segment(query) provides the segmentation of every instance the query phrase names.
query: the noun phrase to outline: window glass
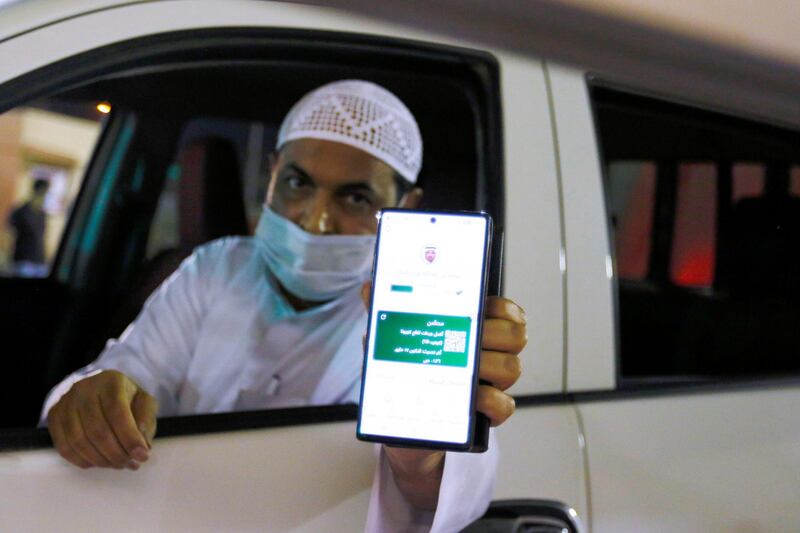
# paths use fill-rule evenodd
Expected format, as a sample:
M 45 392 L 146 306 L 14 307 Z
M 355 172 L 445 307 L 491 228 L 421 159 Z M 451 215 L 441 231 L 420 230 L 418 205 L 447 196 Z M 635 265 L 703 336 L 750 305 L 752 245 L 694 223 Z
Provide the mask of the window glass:
M 649 161 L 615 161 L 608 164 L 609 194 L 609 209 L 614 232 L 618 275 L 620 279 L 638 281 L 647 277 L 652 241 L 652 229 L 657 165 Z
M 617 274 L 620 281 L 646 279 L 647 283 L 617 283 L 620 383 L 672 383 L 683 380 L 786 375 L 800 371 L 800 235 L 800 165 L 784 163 L 796 160 L 800 133 L 672 103 L 601 87 L 591 88 L 601 152 L 607 170 L 606 191 L 610 227 L 614 231 Z
M 75 198 L 80 188 L 86 168 L 100 133 L 102 118 L 111 109 L 92 103 L 43 101 L 36 104 L 17 108 L 0 115 L 0 254 L 0 275 L 16 277 L 43 277 L 48 275 Z
M 150 260 L 161 252 L 178 247 L 179 243 L 178 212 L 178 197 L 181 168 L 177 163 L 173 163 L 168 168 L 165 179 L 164 187 L 160 195 L 148 238 L 147 244 L 146 259 Z
M 716 229 L 716 165 L 712 163 L 693 162 L 679 164 L 677 179 L 677 195 L 670 269 L 670 279 L 677 285 L 692 287 L 708 287 L 712 284 L 715 261 Z
M 790 192 L 792 196 L 800 197 L 800 166 L 792 166 L 790 170 Z
M 764 192 L 765 176 L 765 165 L 757 163 L 744 163 L 740 162 L 732 165 L 732 203 L 734 204 L 743 198 L 756 197 L 762 196 Z

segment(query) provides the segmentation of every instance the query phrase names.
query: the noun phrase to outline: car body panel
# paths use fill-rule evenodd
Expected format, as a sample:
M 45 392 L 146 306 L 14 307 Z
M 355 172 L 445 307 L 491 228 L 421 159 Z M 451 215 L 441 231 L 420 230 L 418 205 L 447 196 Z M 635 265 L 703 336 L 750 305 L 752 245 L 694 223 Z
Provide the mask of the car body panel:
M 584 442 L 576 409 L 571 405 L 533 405 L 519 406 L 513 422 L 496 429 L 500 447 L 501 457 L 494 499 L 542 498 L 564 502 L 571 506 L 586 525 L 591 520 L 587 488 L 588 484 L 584 451 Z
M 374 447 L 356 440 L 354 422 L 311 425 L 195 436 L 156 439 L 151 460 L 136 472 L 101 469 L 81 470 L 65 462 L 51 450 L 4 452 L 0 457 L 0 508 L 4 531 L 291 531 L 356 531 L 363 528 L 376 457 Z
M 800 445 L 800 412 L 797 408 L 800 390 L 795 384 L 767 389 L 632 398 L 625 400 L 586 402 L 578 405 L 586 435 L 595 531 L 705 532 L 710 533 L 738 531 L 795 532 L 800 522 Z
M 0 453 L 0 513 L 4 518 L 4 531 L 103 531 L 112 527 L 116 531 L 351 531 L 363 528 L 376 456 L 376 447 L 355 440 L 355 422 L 341 422 L 156 439 L 151 460 L 136 472 L 99 469 L 80 470 L 62 460 L 51 449 Z M 570 503 L 581 518 L 587 516 L 586 481 L 576 413 L 571 405 L 531 406 L 517 412 L 519 422 L 497 430 L 502 459 L 495 492 L 496 498 L 510 498 L 526 494 Z M 521 461 L 527 465 L 524 474 L 518 469 Z
M 559 252 L 561 248 L 560 207 L 553 134 L 545 79 L 541 63 L 517 57 L 498 55 L 502 62 L 502 87 L 503 93 L 506 190 L 505 267 L 505 294 L 516 300 L 526 311 L 528 321 L 535 333 L 530 335 L 528 345 L 521 356 L 526 370 L 513 389 L 514 394 L 557 392 L 563 391 L 563 358 L 564 308 L 562 299 L 564 279 L 559 262 Z
M 563 214 L 565 233 L 565 266 L 567 278 L 566 389 L 571 391 L 612 389 L 615 385 L 615 352 L 612 260 L 609 247 L 605 201 L 599 157 L 585 75 L 579 71 L 548 63 L 547 68 L 557 135 L 560 176 L 563 193 Z

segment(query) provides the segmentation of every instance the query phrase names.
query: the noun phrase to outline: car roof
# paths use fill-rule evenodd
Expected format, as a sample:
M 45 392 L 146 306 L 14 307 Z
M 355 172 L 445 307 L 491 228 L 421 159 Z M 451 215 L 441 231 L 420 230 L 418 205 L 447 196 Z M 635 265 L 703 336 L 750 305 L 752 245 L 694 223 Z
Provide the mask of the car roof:
M 6 40 L 44 26 L 85 13 L 138 2 L 119 0 L 0 0 L 0 43 Z

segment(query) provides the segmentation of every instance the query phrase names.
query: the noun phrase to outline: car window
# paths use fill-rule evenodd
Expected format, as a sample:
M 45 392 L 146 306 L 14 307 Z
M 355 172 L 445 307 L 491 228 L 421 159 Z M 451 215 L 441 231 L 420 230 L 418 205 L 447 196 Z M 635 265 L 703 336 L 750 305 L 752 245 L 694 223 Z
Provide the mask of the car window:
M 673 378 L 745 377 L 783 375 L 800 371 L 800 334 L 794 325 L 800 320 L 800 177 L 798 132 L 597 86 L 592 89 L 598 135 L 604 160 L 609 222 L 613 238 L 617 280 L 619 372 L 622 384 Z
M 100 101 L 114 102 L 84 185 L 75 184 L 75 215 L 69 225 L 57 272 L 44 291 L 21 285 L 0 287 L 7 299 L 39 295 L 22 313 L 15 305 L 0 306 L 1 329 L 10 336 L 22 324 L 31 324 L 25 338 L 38 344 L 14 359 L 33 386 L 8 384 L 26 391 L 23 409 L 1 419 L 0 425 L 35 425 L 46 392 L 70 373 L 98 358 L 109 339 L 120 338 L 153 293 L 198 246 L 222 237 L 251 235 L 261 213 L 266 193 L 269 161 L 281 120 L 294 102 L 314 87 L 345 77 L 367 79 L 387 87 L 405 102 L 417 118 L 425 145 L 419 183 L 426 191 L 423 205 L 431 208 L 484 209 L 502 226 L 502 143 L 499 116 L 499 78 L 495 59 L 485 54 L 437 48 L 431 56 L 417 45 L 381 42 L 380 46 L 329 47 L 328 40 L 297 35 L 297 51 L 279 36 L 276 47 L 271 31 L 247 33 L 252 46 L 228 39 L 228 30 L 217 30 L 199 39 L 195 31 L 126 43 L 116 53 L 136 48 L 139 65 L 127 64 L 117 73 L 113 68 L 51 89 L 52 99 L 91 102 L 92 118 Z M 253 363 L 221 357 L 228 348 L 234 352 L 244 345 L 244 337 L 228 334 L 237 324 L 230 321 L 233 307 L 213 318 L 224 346 L 206 360 L 206 367 L 187 370 L 187 383 L 176 387 L 174 398 L 189 405 L 200 381 L 251 375 L 237 365 Z M 255 373 L 233 393 L 235 401 L 209 407 L 170 409 L 166 414 L 195 414 L 265 408 L 264 388 L 256 380 L 271 378 Z M 309 397 L 315 382 L 324 378 L 320 372 L 298 384 L 305 392 L 278 407 L 343 403 L 343 397 Z M 176 331 L 165 322 L 177 314 L 166 311 L 155 326 L 154 335 Z M 309 336 L 275 338 L 286 350 L 294 349 Z M 91 51 L 83 58 L 69 58 L 88 65 L 111 52 Z M 291 364 L 280 372 L 280 387 L 289 387 L 286 372 L 300 372 L 302 365 Z M 338 330 L 316 337 L 326 343 L 344 342 Z M 384 68 L 388 57 L 405 57 L 392 71 Z M 165 379 L 171 375 L 168 369 L 155 368 L 154 380 Z M 259 331 L 252 331 L 250 346 L 260 347 Z M 229 382 L 218 382 L 215 390 L 228 390 Z M 357 376 L 361 364 L 342 374 Z M 167 54 L 173 39 L 177 50 Z M 17 389 L 7 397 L 21 398 Z M 93 151 L 88 147 L 84 167 Z M 168 349 L 159 356 L 174 357 Z
M 70 102 L 54 100 L 43 100 L 7 111 L 0 116 L 0 218 L 0 276 L 13 277 L 47 277 L 57 252 L 76 196 L 81 186 L 85 171 L 98 139 L 105 114 L 110 111 L 110 105 L 103 102 Z

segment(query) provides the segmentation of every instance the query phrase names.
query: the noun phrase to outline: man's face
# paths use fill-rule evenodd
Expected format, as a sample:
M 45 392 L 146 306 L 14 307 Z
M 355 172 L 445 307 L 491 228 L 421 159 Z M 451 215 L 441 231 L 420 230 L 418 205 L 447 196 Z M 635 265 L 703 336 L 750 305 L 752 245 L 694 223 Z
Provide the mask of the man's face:
M 359 235 L 376 233 L 377 227 L 376 212 L 382 208 L 398 205 L 397 189 L 392 168 L 385 163 L 367 153 L 344 144 L 331 141 L 311 139 L 299 139 L 288 143 L 282 148 L 273 161 L 267 202 L 274 211 L 311 233 L 319 234 Z M 421 192 L 416 189 L 404 199 L 402 207 L 414 207 Z

